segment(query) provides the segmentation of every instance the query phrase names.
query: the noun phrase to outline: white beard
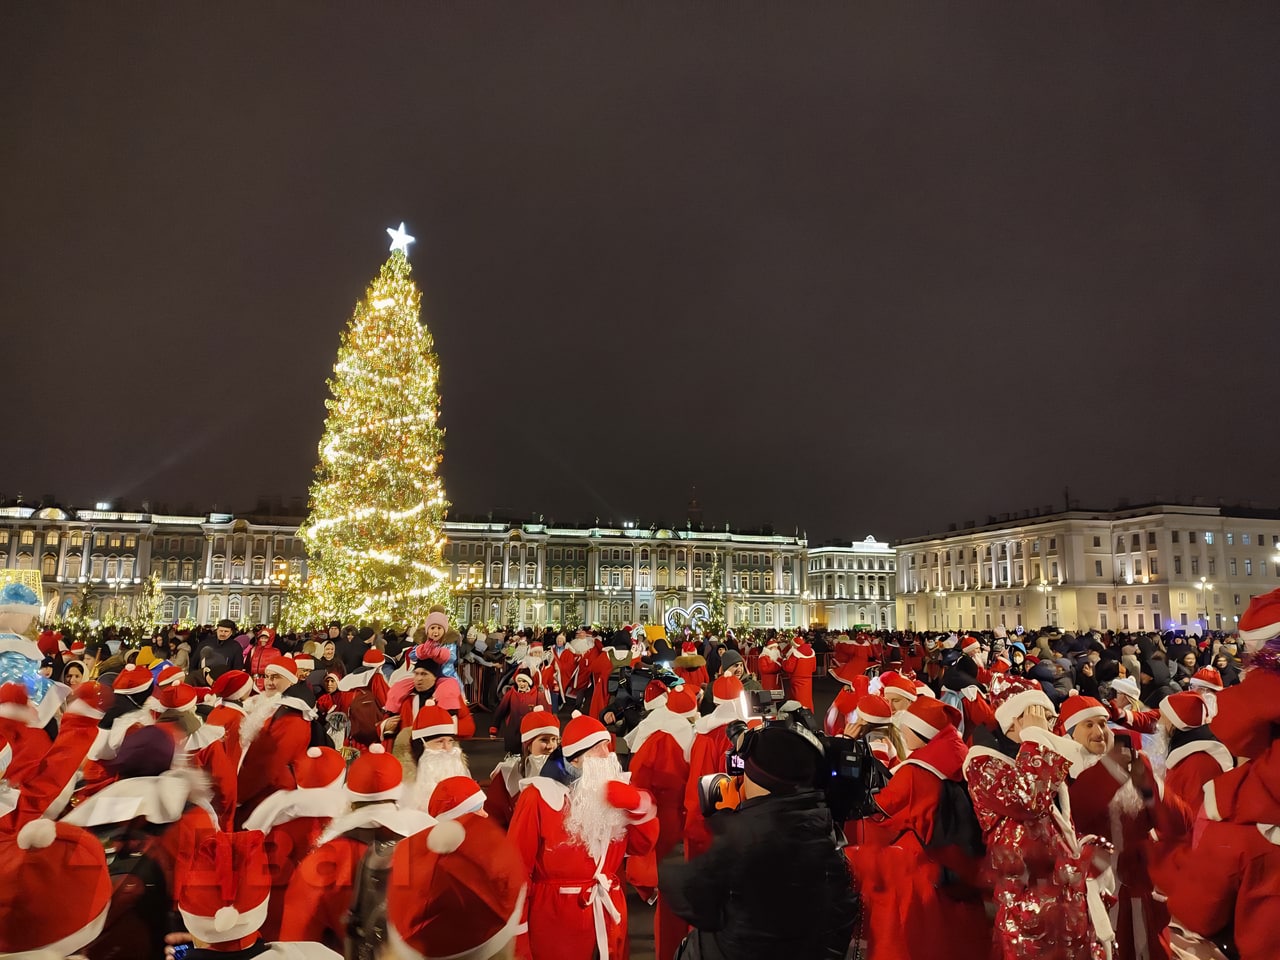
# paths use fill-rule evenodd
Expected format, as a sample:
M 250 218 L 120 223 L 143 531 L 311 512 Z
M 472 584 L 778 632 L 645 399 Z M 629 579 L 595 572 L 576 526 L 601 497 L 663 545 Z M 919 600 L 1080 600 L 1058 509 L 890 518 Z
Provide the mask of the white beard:
M 569 812 L 565 824 L 567 832 L 585 846 L 591 856 L 598 862 L 602 862 L 610 844 L 623 838 L 626 832 L 627 816 L 625 812 L 609 805 L 603 796 L 607 782 L 624 779 L 618 756 L 612 753 L 605 757 L 591 757 L 584 760 L 582 774 L 572 787 Z
M 279 707 L 279 694 L 270 694 L 263 692 L 251 698 L 245 705 L 245 714 L 240 726 L 239 732 L 242 749 L 246 750 Z
M 1163 779 L 1166 772 L 1168 755 L 1173 730 L 1164 723 L 1159 723 L 1155 732 L 1144 746 L 1144 752 L 1150 761 L 1157 776 Z
M 417 770 L 412 797 L 412 807 L 426 813 L 433 790 L 442 780 L 455 776 L 470 776 L 468 762 L 460 747 L 455 747 L 448 751 L 425 750 L 418 762 Z

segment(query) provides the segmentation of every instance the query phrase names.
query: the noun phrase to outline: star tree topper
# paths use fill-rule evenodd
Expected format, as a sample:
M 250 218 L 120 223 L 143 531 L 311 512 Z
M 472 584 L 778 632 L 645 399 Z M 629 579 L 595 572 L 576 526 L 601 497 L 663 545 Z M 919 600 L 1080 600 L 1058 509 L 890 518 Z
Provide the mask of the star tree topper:
M 397 229 L 387 228 L 386 231 L 392 240 L 389 251 L 394 252 L 398 250 L 402 251 L 407 258 L 409 244 L 415 242 L 415 238 L 407 233 L 403 220 Z

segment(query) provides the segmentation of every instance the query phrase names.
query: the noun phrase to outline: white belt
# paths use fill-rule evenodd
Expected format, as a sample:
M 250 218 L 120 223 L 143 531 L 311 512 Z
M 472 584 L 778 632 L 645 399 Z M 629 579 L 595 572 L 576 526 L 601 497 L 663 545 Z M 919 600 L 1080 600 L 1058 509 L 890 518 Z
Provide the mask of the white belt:
M 562 894 L 580 894 L 586 891 L 587 897 L 586 903 L 591 906 L 598 956 L 603 960 L 609 958 L 607 927 L 605 920 L 606 913 L 613 922 L 621 923 L 621 914 L 612 901 L 611 894 L 614 884 L 613 879 L 598 872 L 592 881 L 586 884 L 559 887 L 558 892 Z

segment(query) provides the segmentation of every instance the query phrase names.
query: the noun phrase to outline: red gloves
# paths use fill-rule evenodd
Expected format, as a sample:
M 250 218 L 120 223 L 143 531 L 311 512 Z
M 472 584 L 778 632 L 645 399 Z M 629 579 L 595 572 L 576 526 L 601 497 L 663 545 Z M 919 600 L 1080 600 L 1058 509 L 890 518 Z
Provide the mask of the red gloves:
M 619 781 L 611 781 L 606 784 L 605 793 L 606 802 L 615 808 L 634 813 L 639 812 L 644 802 L 644 796 L 639 789 L 627 783 Z

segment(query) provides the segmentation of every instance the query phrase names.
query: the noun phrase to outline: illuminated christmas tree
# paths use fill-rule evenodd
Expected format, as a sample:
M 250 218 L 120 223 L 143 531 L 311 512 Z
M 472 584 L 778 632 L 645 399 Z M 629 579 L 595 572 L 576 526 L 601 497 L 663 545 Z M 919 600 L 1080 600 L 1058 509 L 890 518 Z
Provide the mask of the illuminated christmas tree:
M 420 321 L 420 293 L 412 278 L 406 250 L 413 239 L 405 233 L 403 223 L 392 235 L 391 254 L 355 311 L 341 340 L 329 388 L 331 396 L 310 499 L 310 516 L 300 531 L 308 552 L 308 580 L 291 598 L 286 621 L 297 627 L 336 618 L 346 622 L 374 622 L 411 627 L 423 622 L 432 605 L 448 601 L 449 590 L 442 558 L 444 517 L 448 506 L 440 474 L 444 431 L 438 424 L 438 363 L 430 333 Z

